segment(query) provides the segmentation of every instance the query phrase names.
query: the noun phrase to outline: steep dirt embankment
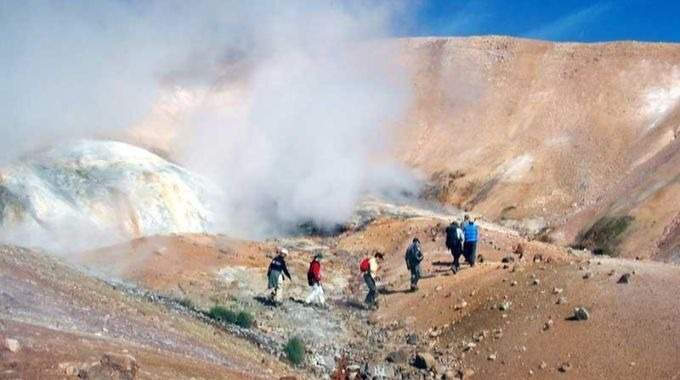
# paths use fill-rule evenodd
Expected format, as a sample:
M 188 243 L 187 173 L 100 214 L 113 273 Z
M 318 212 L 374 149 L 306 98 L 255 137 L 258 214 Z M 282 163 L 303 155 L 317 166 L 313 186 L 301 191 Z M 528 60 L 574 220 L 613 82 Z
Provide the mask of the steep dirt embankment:
M 680 45 L 627 42 L 600 44 L 563 44 L 498 37 L 470 38 L 424 38 L 403 40 L 404 62 L 412 68 L 415 98 L 407 118 L 400 126 L 398 156 L 408 164 L 421 170 L 434 181 L 429 195 L 441 201 L 471 209 L 495 220 L 521 220 L 535 230 L 549 226 L 552 238 L 562 243 L 570 243 L 602 217 L 634 217 L 622 234 L 599 244 L 611 246 L 626 257 L 659 255 L 667 261 L 678 254 L 678 245 L 667 243 L 674 238 L 662 237 L 680 213 L 680 147 L 677 137 L 680 130 Z
M 72 269 L 45 253 L 37 253 L 16 247 L 0 246 L 0 370 L 0 378 L 134 378 L 164 379 L 197 378 L 234 379 L 269 378 L 273 373 L 282 374 L 293 372 L 284 364 L 257 349 L 246 341 L 235 337 L 199 319 L 187 312 L 169 307 L 128 293 L 121 288 L 107 284 Z

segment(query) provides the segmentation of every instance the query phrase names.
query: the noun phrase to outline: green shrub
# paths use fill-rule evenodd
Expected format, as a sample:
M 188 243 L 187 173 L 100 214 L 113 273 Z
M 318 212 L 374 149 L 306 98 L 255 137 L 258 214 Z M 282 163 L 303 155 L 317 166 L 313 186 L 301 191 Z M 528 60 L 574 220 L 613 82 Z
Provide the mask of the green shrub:
M 213 306 L 209 311 L 207 315 L 213 319 L 224 322 L 234 324 L 237 320 L 237 314 L 233 311 L 226 308 L 222 306 Z
M 616 249 L 620 241 L 621 236 L 626 230 L 634 219 L 633 217 L 627 215 L 616 217 L 604 217 L 600 219 L 586 231 L 580 234 L 577 239 L 578 247 L 584 247 L 590 249 L 596 254 L 614 256 L 617 254 Z
M 288 359 L 292 364 L 297 365 L 301 364 L 304 360 L 305 356 L 305 346 L 303 341 L 298 337 L 290 338 L 284 348 L 284 352 L 285 352 Z
M 236 317 L 236 325 L 237 325 L 243 328 L 251 328 L 253 324 L 254 318 L 251 314 L 245 311 L 240 311 Z

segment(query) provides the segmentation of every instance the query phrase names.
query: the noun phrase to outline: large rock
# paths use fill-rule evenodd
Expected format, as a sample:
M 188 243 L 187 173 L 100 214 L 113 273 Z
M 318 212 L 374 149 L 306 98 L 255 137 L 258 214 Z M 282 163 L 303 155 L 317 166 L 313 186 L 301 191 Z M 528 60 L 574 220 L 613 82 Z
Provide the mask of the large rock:
M 45 243 L 66 245 L 73 250 L 74 236 L 88 235 L 88 241 L 100 245 L 110 244 L 136 237 L 159 234 L 207 232 L 213 218 L 207 203 L 215 191 L 206 180 L 144 149 L 120 142 L 81 140 L 40 152 L 0 169 L 0 240 L 24 243 L 23 238 L 30 237 L 33 244 Z
M 588 310 L 584 307 L 578 307 L 574 309 L 574 314 L 572 318 L 575 320 L 580 321 L 584 321 L 589 319 L 590 315 Z
M 429 370 L 435 367 L 436 363 L 435 359 L 433 355 L 427 352 L 419 352 L 415 358 L 414 364 L 417 368 Z
M 3 345 L 6 350 L 11 352 L 14 353 L 18 352 L 21 348 L 21 346 L 19 342 L 15 339 L 10 338 L 6 338 L 3 342 Z

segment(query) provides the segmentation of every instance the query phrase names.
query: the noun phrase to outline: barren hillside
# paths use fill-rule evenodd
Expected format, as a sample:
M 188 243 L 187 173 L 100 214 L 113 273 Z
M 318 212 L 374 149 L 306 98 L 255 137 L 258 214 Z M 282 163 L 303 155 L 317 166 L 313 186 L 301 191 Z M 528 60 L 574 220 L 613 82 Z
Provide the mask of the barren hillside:
M 599 245 L 610 245 L 626 257 L 658 257 L 668 260 L 678 254 L 677 240 L 666 235 L 677 235 L 677 221 L 680 211 L 680 148 L 677 138 L 680 128 L 680 46 L 671 44 L 646 44 L 634 42 L 595 44 L 552 43 L 502 37 L 428 38 L 402 40 L 406 65 L 412 68 L 416 97 L 407 118 L 400 126 L 398 156 L 408 164 L 425 172 L 434 181 L 429 195 L 441 201 L 470 209 L 493 220 L 522 221 L 521 225 L 534 233 L 542 230 L 561 243 L 574 243 L 578 236 L 603 217 L 622 218 L 630 215 L 632 221 L 619 236 Z

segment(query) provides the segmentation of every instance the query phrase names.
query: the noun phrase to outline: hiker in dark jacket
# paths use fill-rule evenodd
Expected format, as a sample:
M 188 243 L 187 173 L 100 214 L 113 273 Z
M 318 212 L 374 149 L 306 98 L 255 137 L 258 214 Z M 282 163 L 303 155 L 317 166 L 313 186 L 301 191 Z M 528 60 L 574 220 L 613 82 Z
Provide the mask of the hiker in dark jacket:
M 464 218 L 463 230 L 464 234 L 464 250 L 463 254 L 472 268 L 475 264 L 476 260 L 476 252 L 478 237 L 478 228 L 474 220 L 471 219 L 469 215 L 466 214 Z
M 286 265 L 285 258 L 288 254 L 288 250 L 284 248 L 277 248 L 277 256 L 273 258 L 269 266 L 267 274 L 268 280 L 268 287 L 271 291 L 270 296 L 270 300 L 276 304 L 281 302 L 282 298 L 282 283 L 284 279 L 284 274 L 290 280 L 292 280 L 291 276 Z
M 452 270 L 456 274 L 460 268 L 459 259 L 463 253 L 464 249 L 464 232 L 456 221 L 452 221 L 450 225 L 446 229 L 446 247 L 450 250 L 453 257 Z
M 314 258 L 310 264 L 308 272 L 308 284 L 312 289 L 305 301 L 308 305 L 312 303 L 316 304 L 320 306 L 325 306 L 325 300 L 324 293 L 323 289 L 321 285 L 321 261 L 323 257 L 321 253 L 317 253 Z
M 411 285 L 410 287 L 411 291 L 416 291 L 418 288 L 417 284 L 421 276 L 421 271 L 420 264 L 424 257 L 422 253 L 421 244 L 418 238 L 414 238 L 411 244 L 406 251 L 405 255 L 405 259 L 407 267 L 411 274 Z

